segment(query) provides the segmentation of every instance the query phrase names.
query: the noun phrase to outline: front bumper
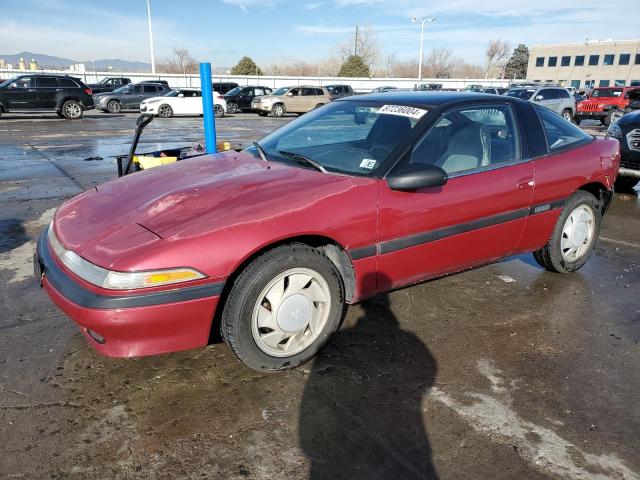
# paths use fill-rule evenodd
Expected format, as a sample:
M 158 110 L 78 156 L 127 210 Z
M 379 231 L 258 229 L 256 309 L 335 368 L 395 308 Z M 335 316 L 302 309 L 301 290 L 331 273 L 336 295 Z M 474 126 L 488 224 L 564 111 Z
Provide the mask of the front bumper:
M 135 294 L 88 288 L 75 279 L 53 256 L 47 240 L 47 228 L 39 238 L 34 259 L 34 268 L 41 285 L 56 305 L 78 325 L 93 347 L 102 354 L 112 357 L 130 357 L 151 355 L 206 346 L 208 342 L 213 317 L 224 283 L 220 282 L 153 292 Z
M 257 103 L 253 102 L 251 105 L 251 109 L 254 111 L 265 111 L 270 112 L 272 107 L 272 103 Z
M 608 116 L 610 112 L 598 111 L 577 111 L 574 117 L 574 118 L 585 119 L 599 119 L 604 118 Z

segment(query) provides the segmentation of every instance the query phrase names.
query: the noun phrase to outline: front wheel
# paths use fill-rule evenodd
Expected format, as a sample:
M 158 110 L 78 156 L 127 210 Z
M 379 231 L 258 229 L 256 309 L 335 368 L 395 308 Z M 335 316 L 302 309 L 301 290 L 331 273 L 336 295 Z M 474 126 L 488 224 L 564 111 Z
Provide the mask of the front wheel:
M 598 201 L 590 192 L 578 191 L 568 199 L 562 212 L 557 221 L 551 237 L 543 248 L 533 253 L 535 260 L 547 270 L 559 273 L 569 273 L 577 270 L 585 264 L 593 251 L 599 234 L 601 221 L 601 209 Z
M 61 112 L 64 118 L 72 120 L 78 119 L 82 117 L 83 111 L 81 104 L 73 100 L 69 100 L 64 103 L 62 107 Z
M 283 117 L 286 112 L 285 108 L 283 104 L 277 104 L 272 107 L 272 115 L 275 117 Z
M 319 250 L 303 244 L 297 243 L 275 248 L 254 260 L 235 280 L 224 307 L 221 325 L 222 338 L 238 358 L 251 368 L 261 371 L 274 371 L 293 368 L 312 358 L 326 343 L 339 326 L 344 312 L 344 295 L 341 277 L 332 261 Z
M 120 102 L 116 100 L 112 100 L 107 103 L 107 111 L 110 113 L 117 113 L 121 112 L 122 108 L 122 106 Z
M 219 118 L 223 117 L 225 112 L 224 111 L 223 106 L 215 104 L 217 105 L 214 105 L 214 114 L 215 118 Z
M 602 118 L 601 119 L 601 124 L 604 126 L 609 126 L 611 123 L 611 114 L 610 114 Z
M 173 116 L 173 111 L 170 105 L 166 104 L 163 104 L 158 107 L 158 116 L 164 118 L 168 118 Z
M 227 107 L 227 109 L 228 113 L 233 114 L 237 113 L 238 109 L 238 105 L 234 102 L 228 102 Z
M 573 116 L 572 113 L 570 109 L 565 109 L 562 113 L 562 115 L 561 116 L 566 120 L 570 122 L 573 120 Z

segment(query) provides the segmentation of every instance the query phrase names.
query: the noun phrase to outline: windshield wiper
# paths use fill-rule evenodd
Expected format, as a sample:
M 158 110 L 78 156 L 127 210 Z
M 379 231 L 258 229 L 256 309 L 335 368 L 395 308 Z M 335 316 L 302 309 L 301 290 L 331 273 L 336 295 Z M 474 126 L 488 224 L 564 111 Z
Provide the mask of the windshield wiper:
M 252 144 L 256 149 L 261 159 L 266 163 L 268 163 L 268 159 L 263 147 L 256 141 L 252 142 Z
M 311 166 L 320 171 L 324 173 L 328 173 L 324 166 L 317 162 L 305 156 L 295 152 L 287 151 L 278 151 L 279 154 L 292 158 L 299 163 Z

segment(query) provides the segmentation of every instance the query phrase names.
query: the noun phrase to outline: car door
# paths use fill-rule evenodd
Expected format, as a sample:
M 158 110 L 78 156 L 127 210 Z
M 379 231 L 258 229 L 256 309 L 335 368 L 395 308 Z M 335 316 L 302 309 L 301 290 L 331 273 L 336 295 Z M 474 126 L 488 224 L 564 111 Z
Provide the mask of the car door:
M 535 97 L 535 103 L 545 107 L 559 114 L 561 113 L 561 101 L 558 94 L 557 89 L 543 89 L 538 92 Z
M 125 108 L 131 108 L 138 109 L 143 98 L 143 85 L 134 85 L 130 87 L 129 92 L 122 96 L 122 103 Z
M 37 104 L 37 108 L 48 109 L 56 108 L 57 93 L 62 91 L 59 85 L 57 78 L 44 76 L 36 76 Z
M 202 99 L 201 92 L 193 90 L 185 92 L 185 97 L 181 99 L 184 106 L 184 114 L 193 115 L 198 115 L 202 114 L 203 110 L 202 105 Z
M 7 93 L 8 107 L 13 110 L 28 109 L 37 108 L 37 97 L 36 80 L 34 76 L 29 76 L 27 77 L 21 77 L 7 87 Z
M 316 88 L 302 88 L 302 102 L 301 111 L 306 112 L 311 110 L 315 107 L 318 102 L 318 97 L 316 94 Z
M 138 102 L 138 106 L 143 99 L 155 97 L 163 94 L 165 89 L 157 85 L 143 85 L 143 90 L 141 94 L 140 100 Z
M 532 162 L 523 156 L 521 146 L 522 132 L 512 105 L 506 102 L 491 104 L 485 103 L 453 108 L 440 115 L 395 169 L 414 163 L 434 164 L 444 169 L 449 177 L 445 185 L 408 192 L 391 190 L 386 183 L 382 184 L 379 197 L 379 241 L 378 245 L 379 289 L 387 289 L 416 282 L 423 279 L 461 270 L 506 256 L 514 252 L 524 228 L 533 193 L 534 173 Z
M 239 95 L 238 101 L 238 105 L 240 109 L 246 109 L 250 108 L 253 95 L 253 87 L 247 87 L 242 89 Z
M 287 112 L 302 112 L 306 111 L 304 107 L 305 102 L 302 96 L 302 88 L 298 87 L 290 90 L 286 93 L 285 98 L 285 104 Z

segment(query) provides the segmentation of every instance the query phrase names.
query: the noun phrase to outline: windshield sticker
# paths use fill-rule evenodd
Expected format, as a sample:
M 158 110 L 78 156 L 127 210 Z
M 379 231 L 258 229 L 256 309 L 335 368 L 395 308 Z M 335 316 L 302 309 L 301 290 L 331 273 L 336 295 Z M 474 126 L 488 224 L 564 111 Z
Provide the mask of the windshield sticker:
M 377 114 L 389 114 L 403 116 L 416 119 L 419 119 L 427 113 L 427 110 L 422 109 L 408 106 L 396 105 L 384 105 L 378 109 Z
M 377 161 L 373 159 L 368 159 L 366 158 L 362 160 L 360 164 L 360 168 L 369 169 L 369 170 L 373 169 L 376 165 Z

